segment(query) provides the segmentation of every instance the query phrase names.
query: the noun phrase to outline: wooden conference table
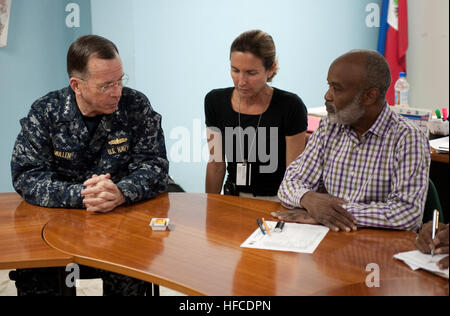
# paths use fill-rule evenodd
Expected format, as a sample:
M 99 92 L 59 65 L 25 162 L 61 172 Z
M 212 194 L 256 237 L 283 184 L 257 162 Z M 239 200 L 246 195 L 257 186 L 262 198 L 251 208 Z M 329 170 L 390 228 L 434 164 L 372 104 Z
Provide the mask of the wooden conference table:
M 403 263 L 392 258 L 395 253 L 414 249 L 414 233 L 365 229 L 353 233 L 328 233 L 313 255 L 240 248 L 241 243 L 256 229 L 256 217 L 270 218 L 270 212 L 282 209 L 278 203 L 226 196 L 199 194 L 172 193 L 161 195 L 153 200 L 126 207 L 122 207 L 111 213 L 103 215 L 93 215 L 81 210 L 47 209 L 30 205 L 15 194 L 0 194 L 0 269 L 32 267 L 64 266 L 71 262 L 117 272 L 164 286 L 191 295 L 403 295 L 448 295 L 448 281 L 424 271 L 413 271 Z M 148 225 L 152 217 L 168 217 L 175 228 L 169 232 L 153 232 Z M 372 270 L 366 271 L 367 264 L 376 263 L 380 268 L 381 287 L 368 289 L 365 282 Z
M 431 158 L 432 162 L 436 162 L 446 164 L 448 165 L 449 163 L 449 154 L 447 153 L 439 153 L 433 148 L 431 148 Z

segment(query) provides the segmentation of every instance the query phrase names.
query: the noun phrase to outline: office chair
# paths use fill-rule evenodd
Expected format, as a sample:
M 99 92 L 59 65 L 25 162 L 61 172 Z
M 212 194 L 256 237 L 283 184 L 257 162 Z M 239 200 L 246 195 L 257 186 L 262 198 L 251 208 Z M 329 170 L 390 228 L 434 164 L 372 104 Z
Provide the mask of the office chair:
M 184 192 L 186 191 L 169 176 L 168 179 L 168 186 L 166 192 Z
M 436 208 L 439 212 L 439 222 L 445 222 L 442 208 L 437 190 L 434 184 L 431 179 L 429 181 L 429 185 L 427 197 L 424 210 L 423 223 L 427 223 L 433 219 L 433 213 Z

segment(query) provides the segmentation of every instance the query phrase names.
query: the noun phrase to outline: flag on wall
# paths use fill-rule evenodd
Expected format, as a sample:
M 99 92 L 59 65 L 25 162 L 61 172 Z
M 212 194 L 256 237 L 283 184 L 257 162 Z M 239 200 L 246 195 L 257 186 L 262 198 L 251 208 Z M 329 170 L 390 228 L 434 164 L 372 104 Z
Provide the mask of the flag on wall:
M 380 29 L 378 45 L 378 51 L 385 56 L 391 68 L 392 82 L 387 94 L 387 102 L 392 105 L 395 103 L 395 94 L 394 87 L 395 83 L 399 77 L 399 72 L 406 72 L 406 54 L 408 47 L 408 19 L 407 0 L 383 0 L 382 7 L 382 11 L 380 23 Z

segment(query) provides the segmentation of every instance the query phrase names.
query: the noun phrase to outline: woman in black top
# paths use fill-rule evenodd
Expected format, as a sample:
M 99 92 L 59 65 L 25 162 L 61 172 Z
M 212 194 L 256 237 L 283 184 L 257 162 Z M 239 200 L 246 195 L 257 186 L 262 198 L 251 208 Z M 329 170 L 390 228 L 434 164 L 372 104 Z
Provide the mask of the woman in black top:
M 305 135 L 307 127 L 307 110 L 301 99 L 297 95 L 275 88 L 270 87 L 267 83 L 272 81 L 278 70 L 275 46 L 271 36 L 259 30 L 244 32 L 232 44 L 230 57 L 231 63 L 231 74 L 234 84 L 234 88 L 212 90 L 205 98 L 205 112 L 210 152 L 210 160 L 207 167 L 206 180 L 206 193 L 221 193 L 226 169 L 228 170 L 228 177 L 224 188 L 225 194 L 246 196 L 275 198 L 287 166 L 301 154 L 305 147 Z M 228 164 L 226 168 L 225 157 Z

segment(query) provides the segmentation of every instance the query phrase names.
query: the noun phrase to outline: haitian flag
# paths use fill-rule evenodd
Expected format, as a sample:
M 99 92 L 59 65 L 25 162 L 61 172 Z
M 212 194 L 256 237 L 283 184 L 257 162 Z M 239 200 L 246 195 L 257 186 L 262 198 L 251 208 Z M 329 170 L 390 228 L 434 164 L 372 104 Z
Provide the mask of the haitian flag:
M 382 7 L 382 11 L 380 23 L 380 27 L 378 47 L 378 52 L 384 55 L 389 64 L 391 69 L 392 83 L 389 89 L 386 97 L 389 104 L 394 106 L 395 102 L 395 95 L 394 86 L 399 77 L 399 72 L 406 72 L 406 54 L 408 47 L 408 19 L 407 0 L 383 0 Z

